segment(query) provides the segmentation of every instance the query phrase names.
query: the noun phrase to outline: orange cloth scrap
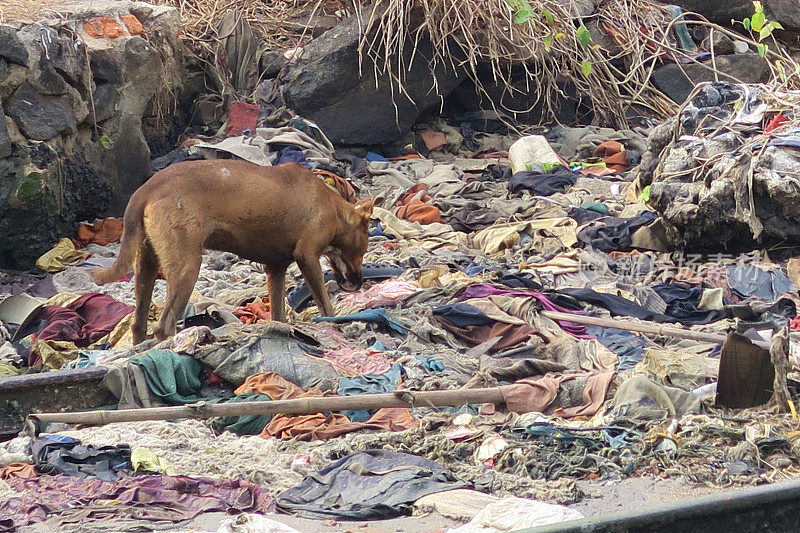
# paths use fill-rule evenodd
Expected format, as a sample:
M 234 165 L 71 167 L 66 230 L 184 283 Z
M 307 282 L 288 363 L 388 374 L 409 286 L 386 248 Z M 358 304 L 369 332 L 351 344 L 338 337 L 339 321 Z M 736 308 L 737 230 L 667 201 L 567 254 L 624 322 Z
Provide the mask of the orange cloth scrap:
M 245 324 L 261 324 L 269 322 L 271 319 L 271 310 L 269 297 L 265 296 L 260 299 L 248 303 L 241 307 L 234 310 L 233 314 Z
M 395 206 L 399 208 L 395 212 L 396 217 L 412 222 L 419 222 L 420 224 L 443 223 L 439 209 L 436 206 L 426 203 L 433 199 L 428 193 L 428 185 L 419 183 L 413 186 L 397 200 Z
M 413 428 L 415 424 L 408 410 L 404 408 L 381 408 L 370 419 L 362 423 L 350 421 L 345 415 L 338 413 L 320 413 L 308 415 L 275 415 L 260 434 L 264 438 L 274 437 L 283 440 L 297 439 L 303 441 L 322 440 L 364 429 L 380 429 L 394 431 L 399 431 Z M 273 400 L 281 400 L 324 396 L 318 389 L 314 388 L 305 391 L 272 371 L 253 375 L 235 390 L 235 394 L 256 393 L 267 395 Z
M 11 463 L 0 469 L 0 479 L 21 478 L 28 478 L 37 477 L 33 464 L 23 463 Z
M 91 224 L 84 223 L 79 226 L 76 235 L 72 240 L 76 248 L 82 248 L 90 244 L 97 244 L 101 246 L 107 245 L 111 243 L 119 242 L 123 232 L 123 220 L 115 218 L 107 218 Z

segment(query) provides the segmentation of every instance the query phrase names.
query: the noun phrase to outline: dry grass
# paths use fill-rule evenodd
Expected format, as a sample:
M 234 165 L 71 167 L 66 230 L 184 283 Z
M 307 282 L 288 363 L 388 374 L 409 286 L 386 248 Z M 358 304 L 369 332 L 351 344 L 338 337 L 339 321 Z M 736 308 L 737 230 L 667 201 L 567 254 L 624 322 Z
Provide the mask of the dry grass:
M 299 21 L 311 14 L 332 14 L 338 11 L 346 14 L 349 3 L 341 0 L 156 0 L 152 3 L 176 7 L 180 11 L 183 24 L 184 38 L 195 43 L 207 43 L 215 37 L 215 26 L 223 16 L 233 10 L 238 10 L 248 22 L 255 33 L 260 36 L 267 46 L 274 48 L 294 47 L 300 44 L 308 35 Z
M 11 19 L 19 19 L 33 21 L 38 20 L 58 11 L 60 7 L 72 0 L 0 0 L 0 23 L 4 23 Z
M 576 30 L 581 22 L 562 0 L 519 0 L 530 7 L 532 14 L 522 23 L 512 21 L 518 0 L 415 0 L 411 9 L 407 0 L 377 0 L 375 10 L 361 15 L 368 22 L 362 43 L 362 53 L 376 61 L 376 75 L 390 78 L 401 92 L 407 65 L 419 39 L 429 35 L 434 45 L 433 64 L 464 67 L 490 105 L 513 114 L 529 111 L 525 109 L 508 109 L 492 99 L 482 86 L 478 74 L 478 64 L 490 63 L 494 79 L 505 85 L 508 92 L 525 92 L 534 96 L 535 104 L 543 109 L 542 123 L 553 123 L 562 91 L 557 82 L 560 77 L 569 79 L 581 94 L 588 98 L 598 122 L 624 128 L 629 126 L 628 115 L 631 108 L 658 120 L 673 116 L 678 107 L 650 83 L 650 73 L 665 59 L 682 64 L 699 63 L 695 56 L 676 47 L 672 29 L 678 23 L 704 26 L 715 31 L 732 35 L 730 31 L 712 24 L 696 15 L 685 15 L 674 20 L 657 2 L 649 0 L 608 0 L 602 4 L 598 14 L 604 27 L 612 33 L 619 49 L 612 55 L 593 43 L 588 46 L 581 45 Z M 773 84 L 777 87 L 800 87 L 800 70 L 787 52 L 775 44 L 769 56 Z M 512 66 L 524 69 L 527 87 L 513 88 L 510 83 Z M 583 71 L 587 63 L 592 66 L 589 74 Z

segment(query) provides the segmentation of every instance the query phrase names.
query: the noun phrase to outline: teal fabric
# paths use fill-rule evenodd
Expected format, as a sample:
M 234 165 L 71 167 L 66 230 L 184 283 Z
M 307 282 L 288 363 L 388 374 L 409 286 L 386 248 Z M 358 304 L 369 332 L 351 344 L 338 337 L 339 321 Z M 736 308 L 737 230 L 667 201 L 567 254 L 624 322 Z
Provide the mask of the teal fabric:
M 212 419 L 212 426 L 219 432 L 230 431 L 239 435 L 259 435 L 270 421 L 273 415 L 244 415 L 242 416 L 233 416 L 219 417 Z M 271 401 L 270 397 L 266 395 L 254 393 L 243 394 L 227 399 L 219 401 L 219 403 L 233 403 L 259 401 Z
M 198 394 L 203 384 L 202 375 L 204 366 L 190 355 L 179 354 L 166 350 L 152 350 L 146 351 L 143 355 L 131 358 L 130 362 L 141 369 L 147 381 L 148 386 L 153 394 L 165 402 L 173 404 L 184 404 L 198 401 Z
M 363 394 L 376 394 L 393 392 L 396 388 L 398 382 L 402 376 L 403 368 L 400 364 L 395 363 L 390 369 L 382 374 L 369 373 L 353 377 L 344 377 L 340 378 L 337 392 L 339 396 L 351 396 Z M 365 422 L 374 414 L 373 410 L 346 410 L 341 412 L 352 421 L 357 422 Z
M 584 209 L 588 209 L 605 215 L 609 215 L 611 214 L 607 206 L 599 201 L 594 203 L 590 203 L 582 206 Z

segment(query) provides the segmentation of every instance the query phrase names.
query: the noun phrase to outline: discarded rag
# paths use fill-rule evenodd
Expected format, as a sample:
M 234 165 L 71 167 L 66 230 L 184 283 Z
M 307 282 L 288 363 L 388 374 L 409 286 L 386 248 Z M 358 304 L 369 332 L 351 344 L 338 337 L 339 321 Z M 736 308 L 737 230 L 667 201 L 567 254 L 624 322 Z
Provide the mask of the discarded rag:
M 339 396 L 353 396 L 363 394 L 376 394 L 393 392 L 396 388 L 399 381 L 402 375 L 403 369 L 400 364 L 395 363 L 390 370 L 381 374 L 370 373 L 352 377 L 344 377 L 340 378 L 337 392 Z M 357 422 L 366 422 L 369 418 L 375 414 L 375 410 L 361 409 L 363 410 L 354 410 L 342 411 L 342 413 L 352 421 Z
M 383 326 L 402 335 L 406 335 L 406 330 L 399 322 L 388 316 L 384 309 L 367 309 L 354 314 L 344 316 L 332 317 L 316 317 L 311 320 L 314 322 L 321 322 L 344 323 L 355 321 L 359 321 L 375 323 Z
M 630 249 L 631 243 L 631 236 L 638 228 L 648 225 L 656 219 L 656 215 L 650 211 L 644 211 L 631 218 L 607 217 L 599 220 L 588 227 L 584 228 L 578 232 L 577 238 L 582 246 L 588 246 L 607 253 L 613 251 Z
M 616 374 L 610 371 L 609 373 L 567 374 L 549 374 L 539 378 L 529 378 L 518 381 L 513 384 L 500 387 L 508 411 L 517 413 L 540 412 L 546 412 L 555 398 L 562 383 L 581 378 L 587 379 L 582 395 L 582 404 L 558 409 L 553 414 L 565 418 L 594 416 L 602 407 L 611 381 Z
M 123 220 L 115 218 L 105 218 L 98 221 L 92 224 L 81 224 L 78 228 L 76 235 L 72 240 L 76 248 L 82 248 L 90 244 L 96 244 L 100 246 L 105 246 L 111 243 L 119 242 L 123 232 Z
M 559 165 L 550 172 L 521 171 L 514 174 L 508 182 L 508 188 L 510 192 L 515 193 L 526 189 L 530 194 L 538 196 L 548 196 L 556 193 L 565 191 L 575 184 L 579 176 L 563 166 Z
M 77 250 L 73 242 L 67 238 L 62 238 L 55 246 L 37 259 L 35 264 L 37 268 L 46 272 L 53 273 L 63 271 L 69 266 L 77 265 L 81 264 L 87 255 Z
M 631 370 L 642 360 L 644 351 L 648 346 L 648 342 L 644 336 L 634 334 L 633 332 L 611 328 L 606 328 L 598 326 L 587 326 L 587 334 L 594 335 L 599 342 L 618 356 L 619 360 L 617 370 L 621 371 L 626 370 Z
M 272 418 L 271 414 L 264 415 L 247 415 L 218 417 L 210 419 L 210 423 L 216 432 L 230 431 L 239 435 L 257 435 L 261 433 Z M 262 394 L 246 393 L 227 399 L 219 403 L 232 403 L 262 401 L 271 401 L 270 397 Z
M 744 298 L 753 297 L 772 302 L 782 295 L 793 290 L 797 290 L 797 286 L 786 276 L 782 272 L 775 270 L 765 271 L 753 265 L 747 264 L 737 264 L 729 266 L 726 270 L 728 283 L 732 291 Z
M 362 520 L 383 519 L 398 516 L 408 511 L 416 500 L 429 494 L 464 487 L 465 483 L 457 480 L 440 465 L 428 459 L 413 455 L 383 450 L 366 450 L 348 455 L 304 479 L 302 483 L 282 493 L 276 500 L 277 507 L 285 512 L 316 519 L 335 518 L 349 520 Z
M 51 436 L 45 435 L 31 443 L 31 449 L 36 473 L 53 475 L 60 474 L 79 477 L 94 477 L 106 481 L 113 481 L 119 476 L 133 473 L 130 461 L 131 450 L 129 445 L 96 447 L 89 445 L 84 445 L 78 440 L 72 438 L 55 435 Z
M 113 330 L 118 323 L 126 316 L 133 312 L 134 307 L 126 305 L 105 294 L 91 293 L 80 297 L 65 307 L 47 306 L 42 309 L 40 319 L 46 324 L 35 336 L 40 340 L 52 340 L 73 342 L 78 347 L 86 347 L 100 340 Z M 38 364 L 40 360 L 29 360 L 29 367 Z M 31 357 L 38 358 L 33 353 Z
M 275 415 L 260 435 L 265 438 L 273 437 L 284 440 L 296 439 L 306 441 L 331 438 L 362 429 L 380 429 L 392 431 L 406 430 L 415 425 L 407 409 L 397 408 L 384 408 L 379 410 L 365 423 L 352 422 L 345 415 L 338 413 L 291 416 L 287 415 Z M 321 397 L 322 393 L 315 389 L 305 391 L 274 373 L 269 372 L 250 376 L 235 392 L 236 394 L 253 393 L 263 394 L 275 400 L 311 397 Z
M 165 402 L 172 404 L 184 404 L 198 401 L 198 394 L 203 384 L 202 376 L 204 367 L 200 362 L 191 356 L 166 350 L 158 350 L 152 349 L 139 356 L 130 359 L 130 363 L 141 369 L 147 382 L 148 387 L 153 394 Z
M 667 305 L 665 314 L 673 317 L 682 323 L 691 324 L 713 322 L 725 318 L 726 314 L 721 310 L 703 310 L 698 308 L 702 294 L 702 289 L 687 283 L 675 282 L 652 285 L 652 288 Z
M 140 518 L 148 509 L 157 508 L 166 511 L 158 514 L 158 518 L 175 522 L 181 522 L 206 512 L 252 512 L 267 513 L 275 511 L 273 501 L 266 490 L 251 482 L 243 480 L 202 477 L 147 475 L 123 478 L 115 481 L 105 481 L 95 478 L 82 479 L 69 476 L 58 475 L 24 479 L 10 479 L 6 481 L 18 493 L 17 497 L 0 502 L 0 516 L 7 518 L 0 523 L 0 531 L 13 531 L 20 527 L 44 521 L 50 516 L 91 506 L 95 514 L 104 512 L 111 515 L 124 510 L 135 510 Z M 67 530 L 77 530 L 76 524 Z

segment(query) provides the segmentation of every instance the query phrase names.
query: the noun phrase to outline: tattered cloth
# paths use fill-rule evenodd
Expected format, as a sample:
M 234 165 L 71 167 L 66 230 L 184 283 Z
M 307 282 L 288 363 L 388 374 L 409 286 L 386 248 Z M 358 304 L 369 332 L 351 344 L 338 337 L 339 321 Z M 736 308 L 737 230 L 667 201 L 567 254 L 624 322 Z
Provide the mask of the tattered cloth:
M 147 517 L 145 510 L 154 509 L 162 510 L 158 519 L 179 522 L 190 519 L 204 512 L 251 512 L 268 513 L 274 510 L 273 502 L 266 490 L 249 481 L 185 476 L 143 476 L 131 477 L 112 482 L 91 478 L 81 478 L 59 475 L 25 479 L 10 479 L 6 482 L 20 494 L 0 503 L 0 531 L 13 531 L 23 526 L 44 521 L 50 516 L 77 508 L 90 506 L 95 512 L 136 508 Z

